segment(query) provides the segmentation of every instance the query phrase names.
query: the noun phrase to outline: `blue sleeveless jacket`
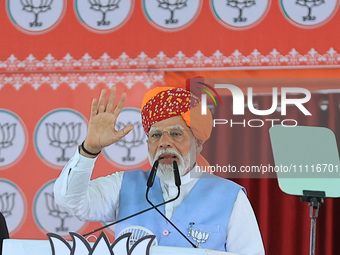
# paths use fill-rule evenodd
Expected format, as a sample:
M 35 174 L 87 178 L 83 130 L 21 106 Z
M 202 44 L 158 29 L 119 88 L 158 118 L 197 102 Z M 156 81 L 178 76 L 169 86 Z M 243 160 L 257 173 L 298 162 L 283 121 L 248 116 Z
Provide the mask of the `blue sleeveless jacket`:
M 210 232 L 210 235 L 207 241 L 201 245 L 201 247 L 215 250 L 226 251 L 225 243 L 227 238 L 227 231 L 229 220 L 233 206 L 239 191 L 242 187 L 233 182 L 204 172 L 201 178 L 200 178 L 184 200 L 174 212 L 170 220 L 186 235 L 188 234 L 190 223 L 194 223 L 193 228 L 199 230 Z M 150 171 L 145 172 L 142 170 L 135 170 L 124 173 L 120 196 L 119 212 L 118 219 L 126 217 L 135 213 L 151 207 L 147 202 L 145 196 L 147 186 L 146 184 Z M 156 210 L 153 209 L 142 214 L 117 224 L 116 229 L 116 234 L 119 234 L 121 230 L 132 225 L 137 225 L 145 227 L 153 232 L 156 236 L 159 245 L 165 246 L 192 247 L 188 241 L 175 230 Z M 164 202 L 160 183 L 160 179 L 156 176 L 155 181 L 149 192 L 149 199 L 155 205 Z M 165 215 L 165 206 L 157 207 Z M 190 235 L 189 239 L 195 243 Z

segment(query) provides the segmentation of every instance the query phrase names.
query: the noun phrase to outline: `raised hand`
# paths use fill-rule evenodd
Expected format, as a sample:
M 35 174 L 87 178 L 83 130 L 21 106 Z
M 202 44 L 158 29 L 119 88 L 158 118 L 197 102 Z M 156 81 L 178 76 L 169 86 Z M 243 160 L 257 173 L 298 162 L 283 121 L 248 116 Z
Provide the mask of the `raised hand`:
M 106 91 L 104 88 L 101 92 L 99 102 L 96 97 L 92 100 L 91 113 L 86 138 L 84 142 L 84 146 L 86 150 L 94 154 L 100 152 L 103 148 L 108 146 L 118 141 L 127 134 L 133 129 L 133 125 L 127 126 L 120 130 L 116 130 L 115 126 L 117 118 L 123 107 L 126 97 L 126 93 L 122 93 L 122 94 L 116 106 L 114 108 L 114 103 L 116 95 L 116 87 L 114 86 L 110 89 L 110 93 L 107 103 L 106 100 Z M 80 153 L 85 156 L 90 157 L 94 157 L 81 150 Z

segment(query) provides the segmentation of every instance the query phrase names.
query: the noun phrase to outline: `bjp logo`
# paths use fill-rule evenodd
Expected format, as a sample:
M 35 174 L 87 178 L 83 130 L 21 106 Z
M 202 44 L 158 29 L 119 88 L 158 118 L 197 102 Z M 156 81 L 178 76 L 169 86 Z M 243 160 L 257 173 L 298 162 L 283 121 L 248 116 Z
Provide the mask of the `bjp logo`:
M 34 136 L 35 148 L 41 160 L 43 160 L 48 165 L 59 169 L 64 166 L 74 153 L 77 147 L 85 139 L 87 128 L 87 120 L 79 113 L 71 109 L 58 109 L 46 114 L 39 122 L 35 130 Z

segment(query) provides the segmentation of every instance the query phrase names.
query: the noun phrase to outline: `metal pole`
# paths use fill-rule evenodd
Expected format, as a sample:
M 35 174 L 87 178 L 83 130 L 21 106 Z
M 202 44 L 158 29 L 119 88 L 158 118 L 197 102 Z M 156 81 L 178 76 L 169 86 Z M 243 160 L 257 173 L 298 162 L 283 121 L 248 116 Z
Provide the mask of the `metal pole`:
M 320 204 L 317 200 L 318 199 L 312 199 L 310 203 L 310 212 L 311 222 L 310 241 L 310 255 L 315 255 L 315 250 L 316 232 L 316 218 L 317 220 Z

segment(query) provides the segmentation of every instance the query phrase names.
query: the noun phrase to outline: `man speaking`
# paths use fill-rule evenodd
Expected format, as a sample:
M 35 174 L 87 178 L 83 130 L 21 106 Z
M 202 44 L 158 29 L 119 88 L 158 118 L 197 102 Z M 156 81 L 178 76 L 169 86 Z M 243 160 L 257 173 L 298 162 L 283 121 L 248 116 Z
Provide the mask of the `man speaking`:
M 199 247 L 216 250 L 231 252 L 244 255 L 257 255 L 264 254 L 264 248 L 255 215 L 242 187 L 231 181 L 210 174 L 197 171 L 196 165 L 208 164 L 200 154 L 204 142 L 209 138 L 212 128 L 212 117 L 210 112 L 206 115 L 200 115 L 201 108 L 199 99 L 187 90 L 181 88 L 165 87 L 157 87 L 147 92 L 143 100 L 141 108 L 143 127 L 147 136 L 149 160 L 152 167 L 158 164 L 156 176 L 149 194 L 150 199 L 155 205 L 176 197 L 177 189 L 174 179 L 173 160 L 177 163 L 181 182 L 179 198 L 158 208 L 173 224 L 172 226 L 157 210 L 151 210 L 118 223 L 116 227 L 116 235 L 125 228 L 132 225 L 142 226 L 148 229 L 155 235 L 159 245 L 170 246 L 191 247 L 190 242 L 183 237 L 180 232 L 185 233 L 193 242 L 192 228 L 208 234 Z M 88 126 L 87 136 L 71 160 L 66 165 L 55 183 L 54 192 L 56 202 L 64 209 L 83 220 L 107 222 L 121 219 L 150 207 L 145 197 L 146 185 L 151 171 L 135 170 L 124 172 L 118 172 L 108 176 L 90 180 L 96 159 L 103 148 L 118 141 L 133 129 L 132 125 L 127 126 L 120 130 L 115 129 L 116 120 L 123 107 L 126 96 L 124 92 L 115 106 L 116 88 L 113 86 L 106 101 L 106 90 L 102 90 L 99 100 L 93 99 L 91 109 L 91 114 Z

